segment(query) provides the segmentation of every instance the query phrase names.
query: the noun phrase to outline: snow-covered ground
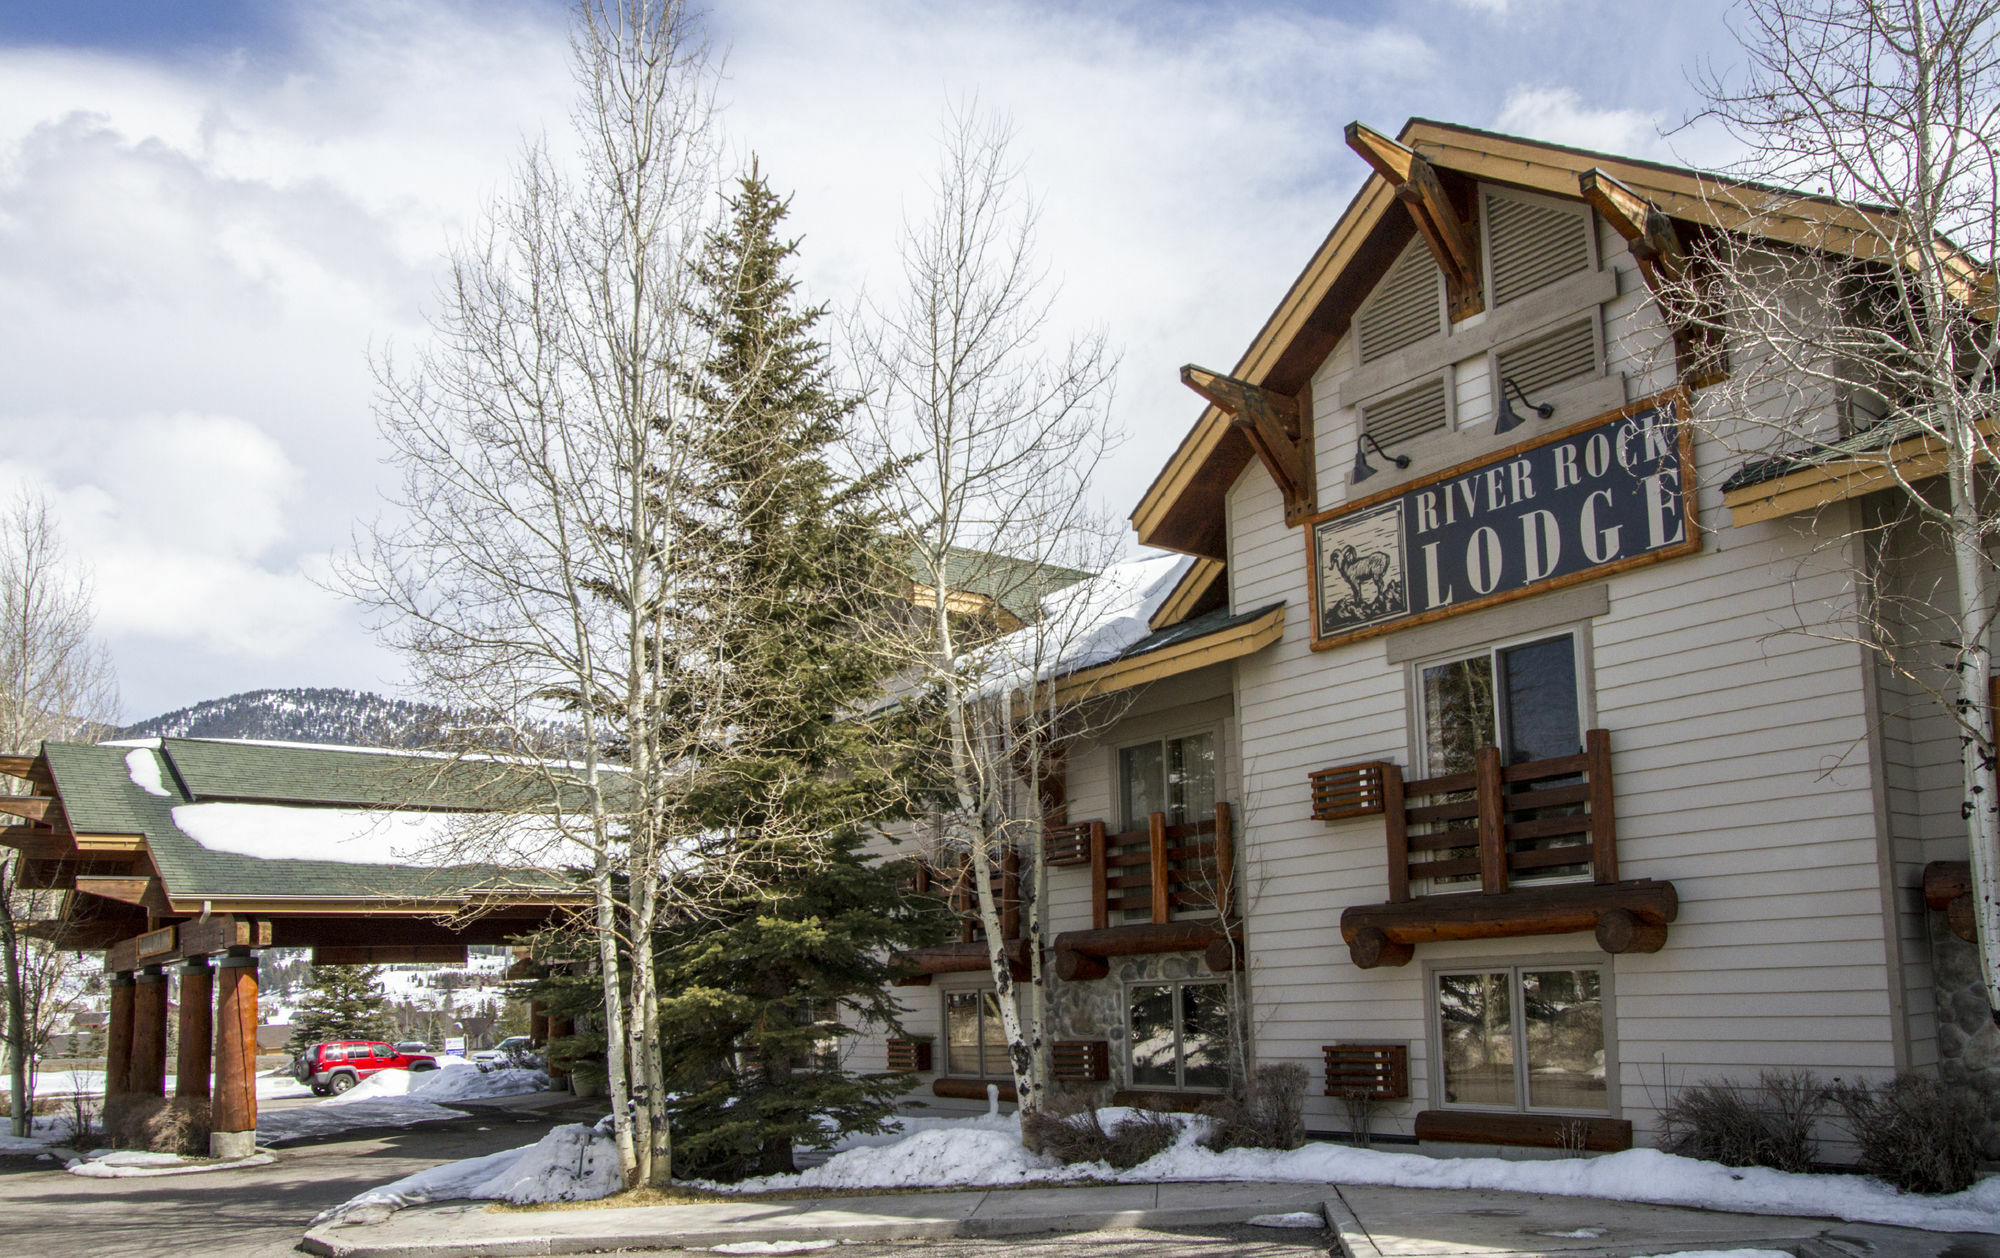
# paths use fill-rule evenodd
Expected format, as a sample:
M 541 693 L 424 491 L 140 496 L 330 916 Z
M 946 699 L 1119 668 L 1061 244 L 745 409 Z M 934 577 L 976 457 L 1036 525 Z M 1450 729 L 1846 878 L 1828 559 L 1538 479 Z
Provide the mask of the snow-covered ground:
M 91 1178 L 145 1178 L 183 1175 L 267 1165 L 277 1161 L 270 1153 L 257 1152 L 247 1157 L 226 1161 L 190 1158 L 175 1154 L 100 1149 L 67 1161 L 65 1168 L 71 1174 Z
M 392 1212 L 409 1206 L 447 1200 L 502 1200 L 520 1204 L 540 1202 L 595 1200 L 617 1191 L 620 1185 L 617 1156 L 607 1117 L 594 1127 L 582 1124 L 558 1125 L 533 1145 L 434 1167 L 366 1192 L 315 1217 L 313 1225 L 339 1221 L 359 1223 L 380 1221 Z
M 17 1137 L 0 1130 L 0 1154 L 42 1154 L 66 1142 L 70 1129 L 69 1120 L 60 1116 L 37 1116 L 32 1120 L 31 1129 L 33 1133 L 27 1137 Z
M 45 1071 L 37 1075 L 34 1092 L 37 1097 L 45 1098 L 69 1096 L 79 1093 L 101 1098 L 105 1090 L 105 1072 L 93 1070 Z M 272 1073 L 258 1076 L 256 1082 L 256 1094 L 259 1100 L 270 1100 L 311 1095 L 310 1089 L 294 1079 L 287 1073 Z M 177 1076 L 168 1074 L 165 1081 L 166 1093 L 171 1096 L 175 1089 Z
M 409 1125 L 418 1122 L 463 1117 L 463 1111 L 447 1108 L 451 1104 L 546 1090 L 549 1078 L 542 1071 L 509 1069 L 482 1072 L 467 1065 L 415 1073 L 397 1070 L 382 1071 L 345 1093 L 316 1104 L 262 1112 L 258 1118 L 258 1139 L 262 1143 L 333 1134 L 360 1128 Z
M 1429 1188 L 1497 1190 L 1598 1198 L 1752 1213 L 1818 1216 L 1944 1231 L 2000 1232 L 2000 1177 L 1990 1178 L 1957 1195 L 1933 1197 L 1906 1194 L 1862 1176 L 1793 1174 L 1758 1168 L 1732 1168 L 1644 1149 L 1590 1158 L 1522 1161 L 1466 1157 L 1438 1158 L 1313 1142 L 1293 1151 L 1239 1149 L 1216 1154 L 1197 1145 L 1203 1119 L 1177 1117 L 1181 1135 L 1174 1145 L 1142 1165 L 1122 1172 L 1103 1164 L 1064 1166 L 1023 1148 L 1015 1118 L 990 1114 L 972 1119 L 905 1119 L 899 1138 L 854 1145 L 804 1172 L 709 1187 L 744 1192 L 799 1188 L 838 1191 L 881 1188 L 991 1186 L 1091 1179 L 1133 1183 L 1189 1181 L 1314 1182 Z M 1106 1109 L 1101 1115 L 1108 1127 L 1131 1111 Z

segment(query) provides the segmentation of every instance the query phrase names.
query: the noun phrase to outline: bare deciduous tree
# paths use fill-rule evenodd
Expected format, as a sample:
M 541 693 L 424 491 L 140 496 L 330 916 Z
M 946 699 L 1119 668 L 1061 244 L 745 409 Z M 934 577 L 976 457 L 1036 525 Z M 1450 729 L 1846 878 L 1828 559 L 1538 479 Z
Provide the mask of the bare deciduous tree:
M 1109 718 L 1115 705 L 1045 683 L 1083 659 L 1114 590 L 1078 577 L 1103 569 L 1117 553 L 1122 535 L 1096 506 L 1090 478 L 1115 440 L 1107 419 L 1115 367 L 1100 333 L 1048 346 L 1054 293 L 1034 254 L 1036 211 L 1010 158 L 1010 128 L 967 109 L 950 120 L 931 213 L 905 230 L 901 248 L 903 287 L 891 306 L 868 309 L 852 335 L 868 390 L 859 415 L 868 466 L 890 466 L 884 514 L 906 547 L 916 613 L 878 637 L 908 688 L 917 736 L 910 750 L 930 771 L 917 776 L 912 811 L 932 838 L 934 864 L 963 871 L 986 943 L 1018 1096 L 1024 1111 L 1039 1108 L 1050 1084 L 1044 963 L 1046 876 L 1041 839 L 1043 788 L 1065 744 Z M 1031 978 L 1017 993 L 995 882 L 1010 861 L 1019 861 L 1020 930 Z
M 94 635 L 93 595 L 89 578 L 71 564 L 46 498 L 24 490 L 0 516 L 0 753 L 33 756 L 44 739 L 95 741 L 115 726 L 118 705 L 114 671 L 107 648 Z M 67 907 L 66 895 L 21 885 L 21 854 L 10 847 L 0 854 L 0 960 L 7 1004 L 3 1041 L 9 1050 L 13 1133 L 29 1134 L 34 1066 L 60 1016 L 74 1007 L 82 975 L 75 955 L 61 951 L 60 917 Z M 32 939 L 21 928 L 32 920 L 55 933 Z
M 1806 461 L 1836 459 L 1872 469 L 1885 493 L 1825 508 L 1814 532 L 1840 571 L 1863 574 L 1860 606 L 1836 597 L 1832 619 L 1802 607 L 1811 628 L 1873 649 L 1913 694 L 1930 696 L 1952 715 L 1962 747 L 1962 796 L 1988 1002 L 2000 1010 L 2000 812 L 1990 691 L 1996 592 L 1994 466 L 2000 331 L 1994 320 L 1995 249 L 2000 232 L 2000 3 L 1995 0 L 1751 0 L 1739 11 L 1747 68 L 1740 77 L 1706 76 L 1707 117 L 1722 122 L 1747 149 L 1735 173 L 1759 183 L 1712 183 L 1713 217 L 1730 229 L 1702 232 L 1682 270 L 1666 269 L 1662 305 L 1703 343 L 1728 343 L 1728 377 L 1698 394 L 1697 416 L 1721 442 L 1775 474 Z M 1926 574 L 1916 555 L 1947 555 L 1946 569 Z
M 383 362 L 381 425 L 401 474 L 398 519 L 374 529 L 348 573 L 348 589 L 369 604 L 427 695 L 483 716 L 461 750 L 508 745 L 564 809 L 552 824 L 531 829 L 470 821 L 455 829 L 448 857 L 587 867 L 619 1157 L 628 1187 L 671 1177 L 652 939 L 663 913 L 698 910 L 685 889 L 727 887 L 730 861 L 746 860 L 752 839 L 691 833 L 676 805 L 691 785 L 726 688 L 726 670 L 712 665 L 717 618 L 685 615 L 680 594 L 701 582 L 675 528 L 702 460 L 701 409 L 687 382 L 706 352 L 695 310 L 695 259 L 719 202 L 711 103 L 716 69 L 693 18 L 678 0 L 584 0 L 571 45 L 581 98 L 574 118 L 580 153 L 574 178 L 544 147 L 532 147 L 480 234 L 456 250 L 434 341 L 410 367 Z

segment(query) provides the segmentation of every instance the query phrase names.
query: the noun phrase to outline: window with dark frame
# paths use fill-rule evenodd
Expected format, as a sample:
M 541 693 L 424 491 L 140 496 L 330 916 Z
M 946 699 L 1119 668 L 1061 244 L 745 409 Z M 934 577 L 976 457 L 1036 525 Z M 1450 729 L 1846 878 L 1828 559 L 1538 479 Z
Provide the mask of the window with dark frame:
M 1525 965 L 1437 971 L 1433 979 L 1441 1104 L 1456 1107 L 1516 1111 L 1609 1112 L 1602 968 Z
M 1127 991 L 1128 1019 L 1129 1077 L 1132 1088 L 1221 1091 L 1229 1080 L 1229 1001 L 1226 983 L 1211 981 L 1134 984 Z
M 943 995 L 946 1033 L 944 1074 L 976 1078 L 1012 1078 L 1012 1069 L 996 991 L 990 988 L 946 991 Z
M 1460 657 L 1419 665 L 1417 680 L 1423 774 L 1432 777 L 1473 771 L 1475 751 L 1482 746 L 1498 747 L 1503 764 L 1511 765 L 1577 754 L 1584 749 L 1576 634 L 1567 632 L 1523 642 L 1484 648 Z M 1520 871 L 1516 881 L 1559 880 L 1588 874 L 1587 865 L 1567 865 Z M 1434 878 L 1431 891 L 1475 886 L 1478 874 Z M 1515 846 L 1525 850 L 1568 842 L 1564 837 L 1518 841 Z M 1448 849 L 1450 858 L 1475 856 L 1475 847 Z M 1462 791 L 1443 797 L 1454 802 L 1473 798 L 1473 791 Z M 1574 805 L 1542 810 L 1536 816 L 1576 810 Z M 1533 784 L 1542 788 L 1556 783 L 1552 780 Z
M 1159 739 L 1123 748 L 1118 752 L 1124 824 L 1128 829 L 1144 826 L 1151 812 L 1164 813 L 1169 826 L 1199 821 L 1213 815 L 1216 798 L 1217 738 L 1207 731 Z

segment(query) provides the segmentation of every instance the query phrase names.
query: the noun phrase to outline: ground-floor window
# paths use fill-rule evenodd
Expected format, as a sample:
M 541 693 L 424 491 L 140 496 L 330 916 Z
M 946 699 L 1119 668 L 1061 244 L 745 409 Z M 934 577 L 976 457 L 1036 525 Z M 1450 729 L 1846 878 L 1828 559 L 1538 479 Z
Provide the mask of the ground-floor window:
M 1128 1043 L 1130 1047 L 1130 1077 L 1132 1086 L 1220 1090 L 1227 1085 L 1229 1074 L 1229 1007 L 1227 985 L 1221 982 L 1136 984 L 1128 988 Z
M 1444 1104 L 1499 1109 L 1607 1112 L 1607 1067 L 1602 968 L 1596 967 L 1521 966 L 1437 971 L 1433 980 Z
M 1007 1040 L 1002 1024 L 997 995 L 991 988 L 944 992 L 944 1014 L 946 1030 L 946 1052 L 945 1073 L 958 1076 L 1003 1078 L 1012 1076 Z

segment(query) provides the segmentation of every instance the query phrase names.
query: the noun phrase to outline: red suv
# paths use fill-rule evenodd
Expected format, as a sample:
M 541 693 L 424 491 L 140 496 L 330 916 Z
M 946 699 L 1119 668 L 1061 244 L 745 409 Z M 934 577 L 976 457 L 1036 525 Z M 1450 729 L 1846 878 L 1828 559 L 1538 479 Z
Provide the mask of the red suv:
M 315 1044 L 293 1060 L 292 1073 L 297 1080 L 310 1086 L 315 1095 L 342 1094 L 361 1081 L 383 1070 L 394 1069 L 425 1071 L 437 1069 L 436 1058 L 428 1054 L 403 1053 L 390 1043 L 367 1041 L 335 1041 Z

